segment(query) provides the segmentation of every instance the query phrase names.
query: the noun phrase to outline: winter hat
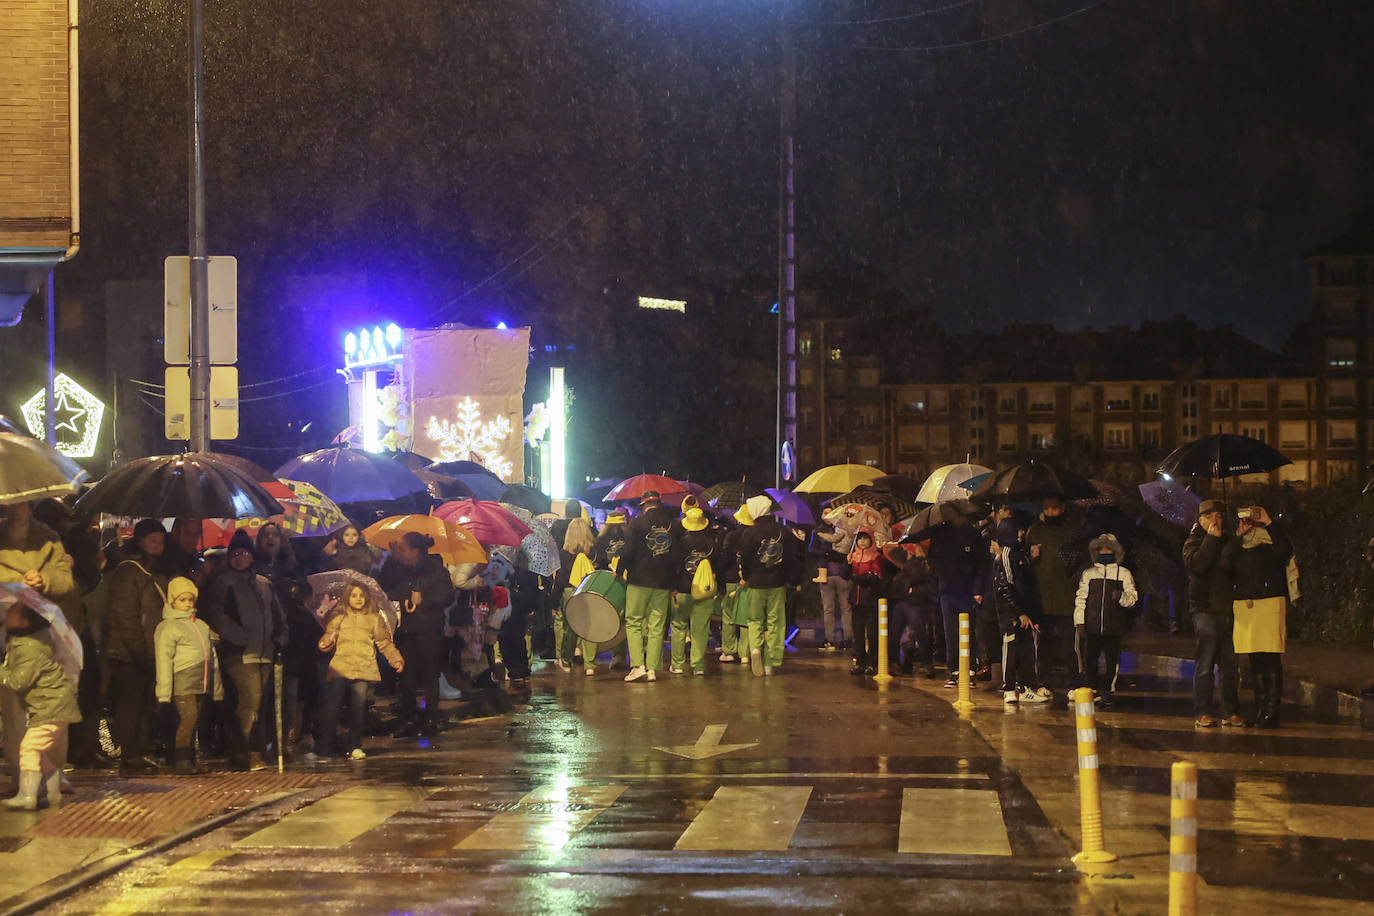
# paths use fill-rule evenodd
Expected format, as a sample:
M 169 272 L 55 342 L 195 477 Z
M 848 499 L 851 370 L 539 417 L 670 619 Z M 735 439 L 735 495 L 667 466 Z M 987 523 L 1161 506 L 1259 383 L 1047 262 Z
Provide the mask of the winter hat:
M 1007 518 L 998 523 L 995 530 L 995 538 L 998 544 L 1005 548 L 1020 548 L 1023 544 L 1024 530 L 1014 518 Z
M 740 506 L 734 514 L 735 520 L 744 526 L 752 526 L 754 523 L 754 518 L 750 511 L 747 503 Z
M 1124 556 L 1124 549 L 1116 536 L 1110 533 L 1104 533 L 1090 542 L 1089 553 L 1094 558 L 1099 554 L 1109 552 L 1115 555 L 1115 562 L 1119 564 Z
M 708 526 L 709 522 L 705 517 L 703 511 L 698 507 L 691 507 L 685 511 L 682 521 L 682 525 L 684 529 L 695 532 L 703 530 Z
M 139 521 L 134 528 L 132 538 L 133 544 L 137 546 L 147 536 L 154 533 L 166 534 L 166 531 L 161 521 L 157 519 L 146 518 Z
M 198 597 L 198 589 L 194 582 L 188 578 L 179 576 L 173 578 L 170 582 L 167 589 L 167 599 L 169 603 L 175 600 L 182 595 L 189 593 L 194 597 Z
M 750 516 L 756 520 L 772 513 L 774 504 L 771 498 L 765 495 L 750 497 L 746 502 Z
M 229 551 L 241 550 L 245 550 L 251 553 L 255 551 L 255 545 L 253 539 L 245 529 L 238 529 L 234 534 L 231 539 L 228 546 Z

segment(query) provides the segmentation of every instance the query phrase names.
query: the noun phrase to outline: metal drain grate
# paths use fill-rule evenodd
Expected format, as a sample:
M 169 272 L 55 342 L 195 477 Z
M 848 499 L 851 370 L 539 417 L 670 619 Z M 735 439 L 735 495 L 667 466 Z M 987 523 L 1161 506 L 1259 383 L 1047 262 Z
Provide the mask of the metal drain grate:
M 139 841 L 162 835 L 193 821 L 230 807 L 244 804 L 261 795 L 315 786 L 329 778 L 323 774 L 231 773 L 218 775 L 111 780 L 84 787 L 76 794 L 67 796 L 61 808 L 25 831 L 28 837 L 115 838 Z

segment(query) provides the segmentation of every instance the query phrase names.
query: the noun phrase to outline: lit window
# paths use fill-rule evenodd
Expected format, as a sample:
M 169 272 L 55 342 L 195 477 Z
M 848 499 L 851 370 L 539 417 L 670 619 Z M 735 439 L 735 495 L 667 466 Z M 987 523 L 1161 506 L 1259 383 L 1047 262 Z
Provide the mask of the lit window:
M 1356 344 L 1354 340 L 1348 339 L 1332 339 L 1327 341 L 1326 345 L 1327 363 L 1328 367 L 1341 369 L 1354 367 L 1356 363 Z
M 836 363 L 842 362 L 843 358 L 843 350 L 839 347 L 834 347 L 829 350 L 829 362 Z

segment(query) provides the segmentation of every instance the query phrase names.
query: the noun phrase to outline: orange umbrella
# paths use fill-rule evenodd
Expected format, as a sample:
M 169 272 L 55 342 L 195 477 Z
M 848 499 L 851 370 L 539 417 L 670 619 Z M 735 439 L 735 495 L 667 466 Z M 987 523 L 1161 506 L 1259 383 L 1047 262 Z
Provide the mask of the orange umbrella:
M 407 532 L 416 532 L 433 538 L 435 543 L 434 552 L 442 558 L 446 564 L 485 563 L 488 558 L 486 551 L 472 534 L 459 524 L 449 522 L 432 515 L 411 514 L 402 516 L 392 516 L 381 520 L 368 527 L 363 533 L 368 542 L 381 546 L 397 541 Z

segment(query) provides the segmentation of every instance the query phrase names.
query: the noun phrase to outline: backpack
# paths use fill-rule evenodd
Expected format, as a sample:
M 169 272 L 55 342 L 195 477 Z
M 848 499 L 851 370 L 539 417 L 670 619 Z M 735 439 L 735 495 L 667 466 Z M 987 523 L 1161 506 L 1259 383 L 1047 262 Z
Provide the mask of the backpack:
M 718 584 L 709 560 L 703 558 L 699 563 L 694 573 L 691 586 L 691 595 L 694 600 L 704 600 L 714 597 L 718 590 Z

